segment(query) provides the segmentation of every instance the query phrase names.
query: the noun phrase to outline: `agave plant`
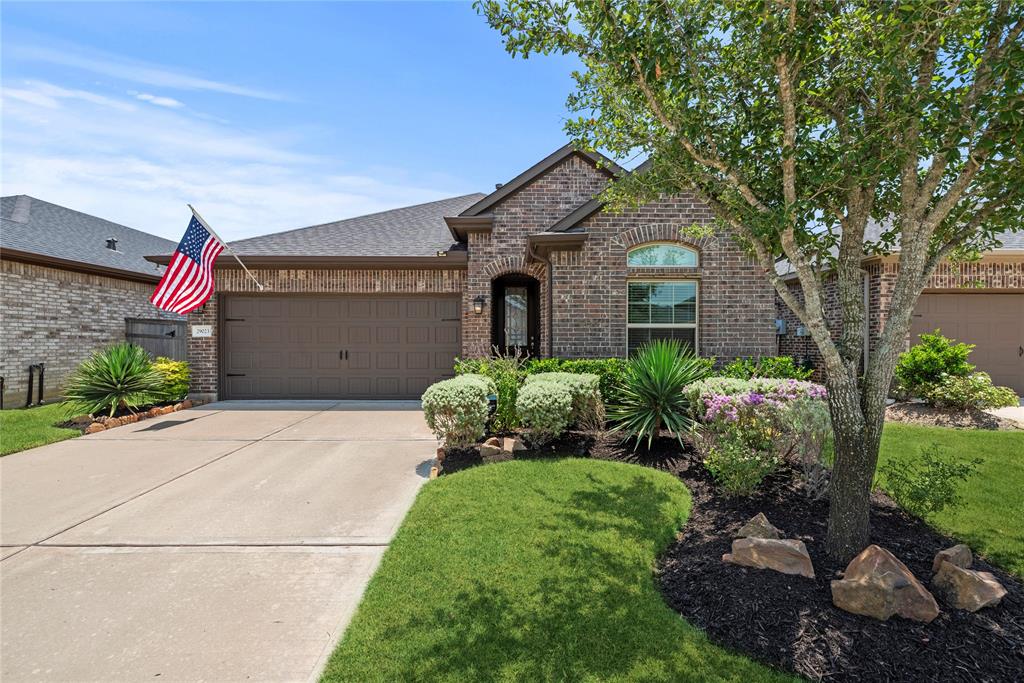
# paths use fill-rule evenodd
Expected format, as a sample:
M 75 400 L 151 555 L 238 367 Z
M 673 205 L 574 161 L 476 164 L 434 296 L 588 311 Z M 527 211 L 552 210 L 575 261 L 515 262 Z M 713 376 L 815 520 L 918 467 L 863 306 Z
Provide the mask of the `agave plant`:
M 649 447 L 662 429 L 668 430 L 681 441 L 682 435 L 691 429 L 694 423 L 690 403 L 684 392 L 686 386 L 705 377 L 709 372 L 707 364 L 675 340 L 657 340 L 644 346 L 630 359 L 620 387 L 620 401 L 610 409 L 608 416 L 616 430 L 636 439 L 636 447 L 644 437 Z
M 67 382 L 64 393 L 68 407 L 75 412 L 92 414 L 107 413 L 112 417 L 119 407 L 132 409 L 159 401 L 163 390 L 164 377 L 153 368 L 152 362 L 145 350 L 135 344 L 121 343 L 95 353 L 78 367 Z

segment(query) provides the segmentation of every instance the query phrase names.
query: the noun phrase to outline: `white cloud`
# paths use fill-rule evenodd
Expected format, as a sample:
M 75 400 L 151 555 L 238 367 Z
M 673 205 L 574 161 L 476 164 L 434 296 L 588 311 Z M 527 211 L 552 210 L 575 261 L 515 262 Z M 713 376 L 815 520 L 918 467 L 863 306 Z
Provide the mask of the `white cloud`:
M 148 102 L 157 106 L 172 108 L 180 108 L 184 106 L 183 103 L 173 98 L 153 95 L 148 93 L 134 93 L 135 98 L 142 101 Z
M 55 65 L 75 68 L 97 74 L 158 88 L 209 91 L 239 96 L 269 100 L 286 100 L 285 96 L 275 92 L 207 79 L 173 70 L 166 67 L 137 60 L 133 60 L 67 43 L 55 47 L 50 39 L 48 46 L 33 44 L 9 44 L 4 47 L 5 59 L 40 62 Z
M 186 108 L 144 107 L 125 101 L 36 81 L 3 93 L 3 194 L 28 194 L 176 240 L 180 237 L 189 216 L 185 203 L 193 203 L 226 240 L 314 224 L 463 193 L 449 180 L 440 180 L 433 188 L 411 180 L 399 169 L 381 170 L 356 167 L 341 160 L 296 151 L 303 138 L 292 130 L 246 131 L 189 113 Z

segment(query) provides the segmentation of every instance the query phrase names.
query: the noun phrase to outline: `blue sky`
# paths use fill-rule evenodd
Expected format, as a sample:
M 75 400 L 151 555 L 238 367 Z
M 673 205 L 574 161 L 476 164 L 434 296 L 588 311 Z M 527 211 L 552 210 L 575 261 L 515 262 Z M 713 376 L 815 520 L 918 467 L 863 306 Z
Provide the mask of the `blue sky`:
M 348 3 L 344 2 L 16 3 L 2 4 L 2 194 L 25 193 L 174 239 L 184 231 L 191 201 L 226 239 L 270 232 L 476 191 L 488 191 L 564 144 L 565 101 L 576 62 L 567 57 L 512 59 L 469 3 Z

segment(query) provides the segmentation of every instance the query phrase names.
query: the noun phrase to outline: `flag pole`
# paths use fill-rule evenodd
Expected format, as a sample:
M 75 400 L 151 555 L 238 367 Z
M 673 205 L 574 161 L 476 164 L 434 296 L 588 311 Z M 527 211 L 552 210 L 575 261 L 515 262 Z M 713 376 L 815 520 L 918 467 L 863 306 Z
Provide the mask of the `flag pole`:
M 208 224 L 191 204 L 187 204 L 194 216 L 204 228 L 220 242 L 224 247 L 236 260 L 248 276 L 256 285 L 259 291 L 263 291 L 264 287 L 249 270 L 234 251 L 230 247 Z

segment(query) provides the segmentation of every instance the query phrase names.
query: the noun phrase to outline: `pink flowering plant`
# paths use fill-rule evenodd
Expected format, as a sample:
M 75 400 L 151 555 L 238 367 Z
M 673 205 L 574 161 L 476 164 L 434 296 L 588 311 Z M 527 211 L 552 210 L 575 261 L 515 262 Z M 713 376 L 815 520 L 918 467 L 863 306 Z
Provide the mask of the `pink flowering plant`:
M 828 427 L 828 413 L 825 387 L 809 382 L 790 379 L 764 379 L 740 380 L 728 378 L 711 378 L 690 386 L 687 390 L 701 424 L 694 441 L 706 467 L 722 488 L 731 494 L 748 495 L 770 474 L 777 469 L 783 458 L 794 452 L 802 462 L 806 451 L 817 464 L 821 459 L 821 448 L 806 448 L 807 444 L 823 444 L 821 430 Z M 804 429 L 813 429 L 815 434 L 803 434 Z M 808 410 L 815 419 L 807 419 Z

